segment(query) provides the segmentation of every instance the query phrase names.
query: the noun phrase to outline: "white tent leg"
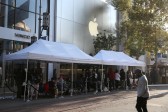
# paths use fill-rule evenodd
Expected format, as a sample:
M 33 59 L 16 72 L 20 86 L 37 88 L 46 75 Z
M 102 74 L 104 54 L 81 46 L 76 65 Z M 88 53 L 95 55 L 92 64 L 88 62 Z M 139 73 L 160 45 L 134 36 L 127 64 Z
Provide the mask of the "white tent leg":
M 87 88 L 88 77 L 86 77 L 85 86 L 85 93 L 87 94 L 88 89 Z
M 126 71 L 125 80 L 125 89 L 128 90 L 127 81 L 127 76 L 128 78 L 127 74 L 128 75 Z
M 71 72 L 72 70 L 71 75 L 71 96 L 73 96 L 73 62 L 72 64 L 72 68 Z
M 25 94 L 26 96 L 26 91 L 27 79 L 28 67 L 28 62 L 29 60 L 27 58 L 27 67 L 25 69 L 26 74 L 25 78 L 24 87 L 25 85 L 24 94 L 24 101 L 26 101 L 26 97 Z
M 102 93 L 103 90 L 103 65 L 102 63 L 102 69 L 101 80 L 101 84 L 100 87 Z

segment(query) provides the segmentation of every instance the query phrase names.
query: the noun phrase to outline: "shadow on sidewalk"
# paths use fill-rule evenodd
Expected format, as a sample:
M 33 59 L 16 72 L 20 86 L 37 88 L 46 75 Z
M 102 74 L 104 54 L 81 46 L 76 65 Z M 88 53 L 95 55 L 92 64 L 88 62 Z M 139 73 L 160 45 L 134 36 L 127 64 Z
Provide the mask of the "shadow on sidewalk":
M 163 97 L 168 94 L 168 92 L 164 92 L 166 93 L 163 93 L 155 95 L 150 96 L 149 100 L 154 98 L 158 98 Z

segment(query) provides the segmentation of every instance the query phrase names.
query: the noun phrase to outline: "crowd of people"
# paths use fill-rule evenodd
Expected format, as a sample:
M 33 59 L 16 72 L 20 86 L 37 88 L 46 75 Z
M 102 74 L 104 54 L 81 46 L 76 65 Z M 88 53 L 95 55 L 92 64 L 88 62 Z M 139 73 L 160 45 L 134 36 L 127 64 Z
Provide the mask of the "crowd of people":
M 119 69 L 121 70 L 111 68 L 105 69 L 104 70 L 102 75 L 102 71 L 98 69 L 83 69 L 80 75 L 79 73 L 77 79 L 72 82 L 74 83 L 71 82 L 70 78 L 66 78 L 61 75 L 60 76 L 59 78 L 54 77 L 49 81 L 45 83 L 43 83 L 42 78 L 42 71 L 40 67 L 40 66 L 37 65 L 37 68 L 34 70 L 34 75 L 30 75 L 28 78 L 29 82 L 28 90 L 29 90 L 30 99 L 37 99 L 39 94 L 44 95 L 54 97 L 62 96 L 66 94 L 66 95 L 71 94 L 72 90 L 72 86 L 71 85 L 73 84 L 73 94 L 78 94 L 90 92 L 94 92 L 95 95 L 98 92 L 106 91 L 110 91 L 122 89 L 131 89 L 135 87 L 136 85 L 136 79 L 132 72 L 128 70 L 129 71 L 125 72 L 124 69 Z M 33 73 L 28 72 L 31 74 L 33 74 Z
M 108 72 L 109 84 L 109 91 L 121 89 L 132 89 L 136 84 L 136 78 L 134 74 L 129 70 L 126 72 L 125 73 L 124 69 L 119 69 L 121 70 L 115 69 L 114 71 L 111 67 L 111 70 L 110 68 Z
M 119 70 L 110 68 L 107 71 L 105 68 L 103 72 L 98 69 L 86 69 L 82 71 L 81 75 L 78 74 L 78 76 L 77 80 L 73 81 L 73 84 L 70 79 L 71 78 L 66 78 L 61 75 L 60 74 L 59 78 L 54 77 L 49 81 L 45 83 L 43 83 L 42 78 L 42 70 L 38 64 L 36 69 L 31 71 L 33 72 L 28 76 L 27 91 L 27 96 L 29 100 L 37 99 L 40 94 L 56 98 L 57 97 L 62 96 L 66 94 L 71 94 L 71 92 L 75 93 L 77 91 L 78 93 L 93 92 L 94 92 L 95 95 L 97 92 L 108 91 L 112 91 L 121 89 L 125 90 L 126 89 L 131 89 L 135 87 L 137 88 L 137 99 L 136 108 L 138 112 L 142 111 L 147 112 L 147 101 L 149 97 L 149 94 L 148 81 L 146 76 L 141 70 L 137 69 L 133 74 L 129 69 L 126 73 L 123 68 Z M 18 88 L 18 93 L 19 97 L 20 97 L 21 91 L 20 92 L 21 86 L 20 88 L 22 81 L 23 83 L 24 78 L 18 77 L 14 77 L 17 79 L 23 79 L 21 80 L 17 80 Z M 25 70 L 23 70 L 18 73 L 24 74 Z

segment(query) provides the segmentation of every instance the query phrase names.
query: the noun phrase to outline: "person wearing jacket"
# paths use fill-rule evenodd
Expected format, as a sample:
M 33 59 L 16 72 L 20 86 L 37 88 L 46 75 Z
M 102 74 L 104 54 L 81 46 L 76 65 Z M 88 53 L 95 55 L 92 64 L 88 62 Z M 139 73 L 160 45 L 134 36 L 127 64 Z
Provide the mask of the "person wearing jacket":
M 142 71 L 140 69 L 136 69 L 138 70 L 135 70 L 135 74 L 136 74 L 138 78 L 137 87 L 137 99 L 136 108 L 138 112 L 148 112 L 147 107 L 147 101 L 149 97 L 149 93 L 148 82 L 147 78 L 143 73 L 142 75 Z

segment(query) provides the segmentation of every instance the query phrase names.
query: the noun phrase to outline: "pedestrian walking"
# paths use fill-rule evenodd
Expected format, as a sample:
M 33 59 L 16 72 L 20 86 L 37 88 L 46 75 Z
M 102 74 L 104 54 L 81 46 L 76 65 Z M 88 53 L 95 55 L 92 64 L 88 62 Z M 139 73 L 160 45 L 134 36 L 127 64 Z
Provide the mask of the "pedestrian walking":
M 138 78 L 137 89 L 137 99 L 136 108 L 138 112 L 148 112 L 147 107 L 147 101 L 149 97 L 149 94 L 148 81 L 145 75 L 141 73 L 143 72 L 139 69 L 137 69 L 136 71 L 135 69 L 135 74 L 136 74 Z

